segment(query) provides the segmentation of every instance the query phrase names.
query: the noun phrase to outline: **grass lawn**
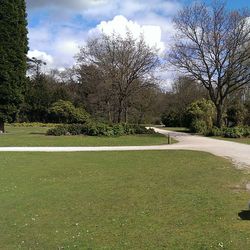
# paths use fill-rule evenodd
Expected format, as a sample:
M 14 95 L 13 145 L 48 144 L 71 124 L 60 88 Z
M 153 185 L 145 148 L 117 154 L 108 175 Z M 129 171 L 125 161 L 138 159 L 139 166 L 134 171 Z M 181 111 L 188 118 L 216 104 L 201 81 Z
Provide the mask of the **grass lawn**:
M 166 137 L 158 134 L 154 135 L 137 135 L 114 137 L 102 137 L 80 136 L 61 136 L 57 137 L 53 136 L 46 136 L 45 134 L 48 128 L 42 127 L 18 127 L 6 126 L 6 134 L 0 135 L 0 147 L 3 146 L 125 146 L 148 145 L 154 145 L 167 144 L 168 142 Z M 173 144 L 176 141 L 172 140 Z
M 152 249 L 250 249 L 250 221 L 240 220 L 237 215 L 242 209 L 246 209 L 249 196 L 243 185 L 249 179 L 250 175 L 238 170 L 234 169 L 228 161 L 206 153 L 181 151 L 157 151 L 153 152 L 115 152 L 49 153 L 0 153 L 0 201 L 0 249 L 8 250 L 23 249 Z

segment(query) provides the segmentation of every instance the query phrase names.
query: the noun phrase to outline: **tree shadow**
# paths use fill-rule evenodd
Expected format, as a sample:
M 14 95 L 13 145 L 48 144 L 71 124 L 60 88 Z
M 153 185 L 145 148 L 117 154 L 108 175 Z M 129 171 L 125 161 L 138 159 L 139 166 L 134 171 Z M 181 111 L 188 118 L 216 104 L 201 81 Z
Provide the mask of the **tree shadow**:
M 238 216 L 243 220 L 250 220 L 250 210 L 242 210 L 242 211 L 238 213 Z
M 35 135 L 45 135 L 45 133 L 43 132 L 32 132 L 28 134 Z

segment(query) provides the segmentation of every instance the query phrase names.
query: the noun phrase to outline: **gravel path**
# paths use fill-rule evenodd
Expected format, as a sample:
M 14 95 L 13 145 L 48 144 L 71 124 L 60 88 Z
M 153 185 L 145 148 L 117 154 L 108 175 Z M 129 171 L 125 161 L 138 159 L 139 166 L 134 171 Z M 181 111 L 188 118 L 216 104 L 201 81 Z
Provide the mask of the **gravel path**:
M 242 144 L 234 142 L 220 140 L 199 136 L 187 134 L 188 133 L 173 132 L 157 128 L 155 128 L 156 131 L 162 134 L 166 135 L 170 134 L 170 136 L 174 138 L 180 142 L 172 145 L 139 146 L 120 146 L 86 147 L 0 147 L 0 152 L 70 152 L 93 151 L 132 151 L 155 150 L 190 150 L 203 151 L 211 153 L 215 155 L 230 159 L 239 167 L 250 167 L 250 145 Z
M 158 132 L 164 134 L 168 134 L 180 142 L 174 145 L 175 149 L 183 149 L 190 150 L 203 151 L 211 153 L 215 155 L 230 159 L 239 167 L 250 167 L 250 145 L 234 142 L 222 140 L 215 139 L 206 137 L 193 135 L 186 133 L 174 132 L 168 131 L 161 129 L 154 129 Z

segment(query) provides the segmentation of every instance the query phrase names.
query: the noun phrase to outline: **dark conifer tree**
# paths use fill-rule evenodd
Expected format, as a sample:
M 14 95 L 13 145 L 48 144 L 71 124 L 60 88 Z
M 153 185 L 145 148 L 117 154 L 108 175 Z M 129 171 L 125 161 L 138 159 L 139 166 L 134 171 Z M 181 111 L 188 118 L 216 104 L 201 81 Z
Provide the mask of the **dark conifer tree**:
M 26 56 L 28 49 L 26 5 L 25 0 L 0 0 L 0 131 L 4 132 L 4 123 L 13 121 L 17 113 L 23 98 L 23 93 L 25 88 L 26 74 L 26 62 L 27 60 Z

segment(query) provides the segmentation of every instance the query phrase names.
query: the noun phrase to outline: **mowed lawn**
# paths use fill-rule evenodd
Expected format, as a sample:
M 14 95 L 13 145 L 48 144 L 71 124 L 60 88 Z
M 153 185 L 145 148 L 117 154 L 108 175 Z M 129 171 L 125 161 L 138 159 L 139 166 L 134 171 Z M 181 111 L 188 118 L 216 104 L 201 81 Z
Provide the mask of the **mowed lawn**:
M 0 147 L 7 146 L 126 146 L 149 145 L 159 145 L 168 143 L 166 136 L 158 134 L 152 135 L 135 135 L 115 137 L 102 137 L 80 136 L 46 136 L 46 131 L 50 128 L 42 127 L 20 127 L 6 126 L 6 134 L 0 134 Z M 176 142 L 173 139 L 172 142 Z
M 227 160 L 205 153 L 186 151 L 144 151 L 141 152 L 35 153 L 0 153 L 0 249 L 8 250 L 21 249 L 169 249 L 250 249 L 250 221 L 238 219 L 238 212 L 247 208 L 249 194 L 245 189 L 245 185 L 250 175 L 234 168 Z

